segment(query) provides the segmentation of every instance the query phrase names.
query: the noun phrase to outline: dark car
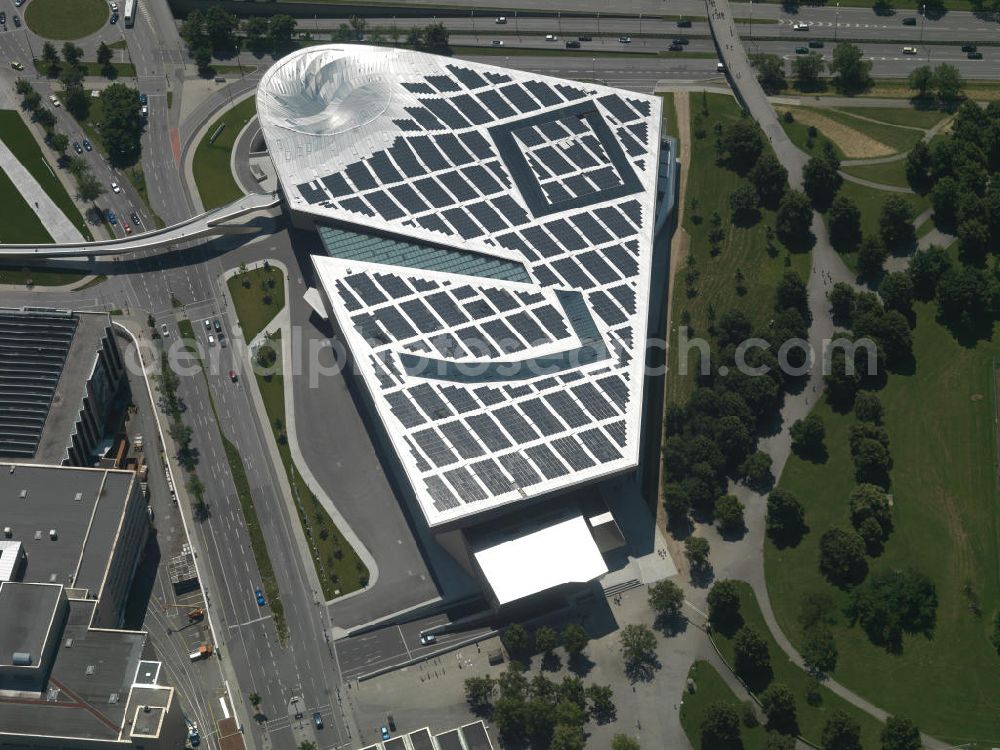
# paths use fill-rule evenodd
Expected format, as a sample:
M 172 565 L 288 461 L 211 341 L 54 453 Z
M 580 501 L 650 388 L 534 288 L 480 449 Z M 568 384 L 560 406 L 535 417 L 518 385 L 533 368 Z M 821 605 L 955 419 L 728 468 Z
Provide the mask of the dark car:
M 684 46 L 676 42 L 669 44 L 668 51 L 684 51 Z
M 146 94 L 144 93 L 140 93 L 139 96 L 139 101 L 140 105 L 144 106 L 148 104 L 148 98 Z
M 676 22 L 677 28 L 691 28 L 692 24 L 690 20 L 685 19 L 681 19 Z
M 691 40 L 683 36 L 679 36 L 670 43 L 673 44 L 680 44 L 687 45 L 691 43 Z
M 6 13 L 1 11 L 0 12 L 0 25 L 6 25 Z
M 110 24 L 114 25 L 118 23 L 119 18 L 119 14 L 117 13 L 112 13 L 111 17 L 110 18 Z
M 583 42 L 589 42 L 592 40 L 590 35 L 583 35 L 582 36 L 578 36 L 578 41 Z
M 83 153 L 83 149 L 80 144 L 79 142 L 74 141 L 72 145 L 72 146 L 74 150 L 77 154 L 81 154 Z
M 88 139 L 84 138 L 82 142 L 83 147 L 85 151 L 89 152 L 92 151 L 92 145 L 89 141 Z
M 795 54 L 800 55 L 806 55 L 810 52 L 808 47 L 796 47 L 795 50 Z
M 142 223 L 140 218 L 137 212 L 133 211 L 130 215 L 130 217 L 134 225 L 138 228 Z
M 983 60 L 983 53 L 976 51 L 967 53 L 967 58 L 971 60 Z
M 916 17 L 904 17 L 902 20 L 903 25 L 911 26 L 915 26 L 917 22 Z
M 109 209 L 106 214 L 107 221 L 112 225 L 117 225 L 117 218 L 114 212 Z
M 820 40 L 810 40 L 807 45 L 811 48 L 823 48 L 825 45 L 824 41 Z
M 577 49 L 581 47 L 581 43 L 578 41 L 568 41 L 564 44 L 566 48 L 570 48 Z
M 972 43 L 967 43 L 962 45 L 961 50 L 964 52 L 973 52 L 977 51 L 977 45 Z
M 324 726 L 321 714 L 320 712 L 315 712 L 313 715 L 313 719 L 316 729 L 323 729 Z
M 19 16 L 15 14 L 14 16 L 13 14 L 13 20 L 15 27 L 20 27 L 21 25 L 21 20 Z

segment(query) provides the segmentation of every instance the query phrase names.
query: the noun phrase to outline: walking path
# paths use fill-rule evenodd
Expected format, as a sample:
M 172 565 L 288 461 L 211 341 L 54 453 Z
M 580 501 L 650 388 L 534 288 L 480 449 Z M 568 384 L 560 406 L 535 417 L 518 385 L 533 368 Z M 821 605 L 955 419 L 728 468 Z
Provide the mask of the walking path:
M 833 337 L 834 327 L 826 294 L 834 282 L 854 283 L 854 276 L 831 245 L 821 216 L 814 211 L 811 228 L 816 240 L 812 252 L 812 267 L 807 286 L 812 323 L 809 333 L 809 341 L 815 354 L 812 368 L 804 388 L 797 394 L 787 394 L 781 412 L 781 429 L 775 434 L 761 438 L 759 448 L 771 457 L 774 476 L 779 479 L 791 452 L 790 425 L 807 415 L 822 393 L 823 385 L 821 362 L 824 343 Z M 707 0 L 709 23 L 719 52 L 738 96 L 769 138 L 779 161 L 788 169 L 790 186 L 801 190 L 805 155 L 788 139 L 758 81 L 735 28 L 728 0 Z M 745 579 L 753 589 L 768 627 L 780 647 L 793 662 L 802 666 L 802 658 L 778 625 L 768 594 L 763 562 L 765 497 L 740 484 L 735 484 L 729 488 L 746 506 L 748 533 L 742 544 L 713 545 L 713 564 L 717 577 Z M 853 705 L 882 720 L 886 717 L 885 712 L 832 679 L 827 679 L 824 684 Z M 925 745 L 930 748 L 944 748 L 944 743 L 924 737 Z
M 83 241 L 82 235 L 63 213 L 30 173 L 4 143 L 0 140 L 0 168 L 17 188 L 27 203 L 36 213 L 55 243 L 69 243 Z

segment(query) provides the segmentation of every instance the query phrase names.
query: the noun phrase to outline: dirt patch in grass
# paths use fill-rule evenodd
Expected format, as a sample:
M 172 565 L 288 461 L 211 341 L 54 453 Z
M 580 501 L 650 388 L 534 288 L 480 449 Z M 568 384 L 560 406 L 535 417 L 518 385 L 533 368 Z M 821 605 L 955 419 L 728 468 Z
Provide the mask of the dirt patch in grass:
M 893 148 L 861 132 L 814 111 L 797 108 L 778 108 L 779 113 L 791 109 L 797 121 L 807 126 L 812 126 L 818 129 L 841 150 L 847 158 L 873 158 L 891 155 L 897 152 Z

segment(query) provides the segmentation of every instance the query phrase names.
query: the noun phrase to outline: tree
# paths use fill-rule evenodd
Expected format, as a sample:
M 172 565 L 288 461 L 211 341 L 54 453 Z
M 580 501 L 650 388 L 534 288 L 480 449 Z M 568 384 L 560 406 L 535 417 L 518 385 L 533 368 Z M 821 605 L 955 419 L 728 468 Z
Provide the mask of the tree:
M 52 132 L 47 139 L 50 147 L 55 151 L 59 153 L 64 153 L 69 145 L 69 138 L 65 134 L 57 132 Z
M 843 711 L 838 709 L 831 716 L 827 721 L 822 731 L 821 739 L 823 750 L 861 750 L 860 737 L 860 725 Z
M 67 110 L 78 120 L 82 120 L 88 118 L 90 107 L 90 98 L 81 85 L 74 85 L 66 88 L 64 95 L 64 102 Z
M 820 88 L 820 78 L 827 67 L 824 58 L 819 54 L 812 52 L 806 55 L 797 56 L 792 63 L 792 72 L 795 79 L 795 87 L 802 91 L 813 91 Z
M 784 62 L 780 56 L 772 54 L 757 54 L 750 57 L 752 65 L 756 69 L 758 81 L 768 95 L 780 94 L 787 86 L 784 68 Z
M 261 702 L 261 698 L 259 694 L 254 691 L 249 694 L 248 698 L 251 704 L 256 708 Z
M 834 75 L 834 84 L 842 93 L 856 93 L 866 90 L 872 83 L 870 75 L 871 61 L 864 59 L 862 50 L 857 46 L 848 42 L 844 42 L 837 45 L 834 50 L 831 71 Z
M 736 632 L 733 641 L 734 672 L 750 686 L 751 690 L 759 690 L 769 682 L 771 670 L 769 649 L 766 641 L 757 631 L 745 625 Z
M 486 710 L 489 706 L 496 691 L 496 682 L 488 673 L 487 675 L 470 677 L 465 680 L 465 693 L 467 702 L 474 711 L 479 712 Z
M 77 176 L 78 197 L 85 202 L 94 202 L 104 191 L 104 186 L 93 174 L 88 171 Z
M 806 194 L 818 210 L 825 210 L 830 206 L 833 199 L 842 182 L 835 163 L 829 160 L 822 155 L 818 155 L 811 158 L 803 168 L 803 187 Z
M 805 419 L 797 420 L 790 429 L 793 450 L 801 456 L 810 456 L 822 454 L 825 435 L 825 428 L 821 417 L 816 414 L 810 414 Z
M 44 128 L 47 130 L 52 128 L 56 123 L 56 118 L 54 114 L 50 109 L 41 106 L 34 114 L 33 119 Z
M 937 598 L 935 586 L 925 574 L 912 569 L 898 569 L 874 573 L 853 592 L 850 608 L 850 615 L 864 630 L 873 643 L 884 647 L 891 652 L 898 652 L 902 647 L 902 637 L 904 633 L 922 633 L 929 636 L 933 633 L 936 617 Z
M 188 13 L 182 25 L 179 33 L 189 47 L 194 47 L 205 38 L 206 34 L 205 29 L 205 14 L 200 10 L 196 9 Z
M 934 220 L 940 226 L 953 226 L 957 220 L 959 206 L 964 198 L 963 192 L 960 188 L 959 183 L 952 177 L 946 175 L 937 180 L 930 194 L 931 204 L 934 210 Z
M 785 684 L 774 682 L 760 696 L 761 705 L 767 717 L 767 728 L 788 734 L 797 734 L 797 707 L 793 693 Z
M 650 606 L 658 616 L 666 618 L 677 618 L 680 614 L 684 599 L 684 594 L 681 588 L 670 580 L 664 579 L 648 588 L 648 598 Z
M 558 636 L 554 629 L 548 626 L 541 626 L 535 631 L 534 636 L 535 646 L 537 650 L 546 653 L 551 652 L 558 644 Z
M 844 282 L 836 282 L 831 289 L 827 296 L 831 306 L 831 311 L 835 324 L 843 326 L 849 326 L 853 316 L 855 303 L 857 296 L 853 286 Z
M 882 423 L 884 413 L 884 409 L 877 394 L 870 391 L 860 391 L 855 398 L 854 409 L 855 415 L 859 420 L 877 425 Z
M 248 48 L 256 55 L 262 55 L 269 41 L 268 19 L 266 17 L 252 16 L 244 22 L 244 27 L 245 41 Z
M 908 183 L 916 192 L 925 193 L 931 182 L 931 166 L 932 162 L 930 149 L 924 141 L 920 140 L 916 143 L 907 156 L 906 161 L 906 175 Z
M 504 645 L 513 658 L 527 654 L 531 648 L 530 638 L 528 633 L 522 625 L 518 623 L 512 623 L 503 634 L 501 639 Z
M 856 531 L 833 527 L 823 533 L 820 539 L 820 570 L 834 585 L 848 585 L 856 583 L 863 579 L 867 572 L 867 564 L 865 558 L 865 544 Z
M 758 450 L 749 456 L 740 467 L 739 471 L 740 475 L 751 488 L 758 489 L 768 487 L 773 481 L 773 475 L 771 470 L 772 460 L 770 456 L 762 451 Z
M 223 9 L 220 5 L 213 4 L 208 7 L 204 14 L 204 31 L 215 50 L 231 49 L 235 44 L 235 33 L 239 24 L 237 17 Z
M 587 697 L 590 702 L 590 714 L 596 719 L 598 724 L 605 724 L 614 719 L 616 714 L 616 709 L 613 699 L 613 689 L 609 686 L 602 686 L 594 684 L 588 687 L 586 691 Z
M 317 745 L 313 742 L 308 740 L 304 740 L 297 746 L 297 750 L 317 750 Z
M 934 81 L 938 97 L 945 101 L 953 101 L 959 98 L 963 84 L 961 74 L 955 66 L 943 62 L 934 69 Z
M 625 734 L 616 734 L 612 739 L 611 746 L 611 750 L 641 750 L 640 746 L 637 740 Z
M 857 481 L 887 486 L 888 478 L 888 471 L 891 466 L 891 457 L 885 446 L 877 440 L 871 439 L 861 439 L 856 450 L 851 452 L 855 467 L 855 476 Z
M 913 721 L 905 718 L 889 716 L 881 734 L 881 750 L 921 750 L 922 744 L 919 730 Z
M 106 88 L 102 94 L 101 99 L 103 110 L 103 117 L 101 129 L 103 140 L 108 151 L 109 159 L 114 166 L 121 167 L 137 163 L 141 152 L 140 140 L 143 128 L 143 122 L 136 90 L 119 83 L 113 83 Z
M 84 69 L 75 66 L 64 69 L 60 75 L 60 81 L 66 89 L 77 86 L 82 87 L 84 76 Z
M 714 516 L 720 531 L 724 533 L 738 532 L 744 528 L 744 506 L 734 495 L 728 494 L 720 497 L 716 502 Z
M 354 39 L 360 42 L 363 38 L 364 32 L 367 26 L 367 21 L 362 17 L 353 14 L 349 20 L 349 24 L 354 34 Z
M 950 257 L 943 249 L 933 246 L 926 249 L 917 251 L 912 258 L 909 269 L 914 288 L 914 295 L 917 299 L 926 300 L 932 299 L 936 294 L 939 281 L 952 265 L 952 261 Z
M 888 256 L 888 251 L 877 236 L 866 236 L 858 249 L 857 264 L 859 275 L 868 278 L 878 278 L 884 270 L 884 264 Z
M 671 525 L 677 526 L 686 521 L 690 508 L 690 501 L 688 495 L 679 483 L 673 482 L 665 485 L 664 490 L 664 505 L 668 515 L 668 520 Z
M 766 528 L 768 535 L 778 547 L 791 546 L 797 543 L 804 532 L 805 526 L 805 516 L 803 504 L 790 492 L 776 487 L 768 496 L 767 503 Z
M 294 32 L 297 26 L 297 20 L 286 14 L 277 14 L 270 17 L 268 29 L 268 35 L 272 43 L 276 48 L 280 48 L 290 43 Z
M 698 570 L 708 562 L 710 547 L 708 540 L 702 537 L 690 536 L 685 540 L 685 555 L 691 567 Z
M 96 55 L 98 64 L 105 66 L 109 64 L 113 58 L 113 50 L 102 40 L 98 47 Z
M 778 238 L 789 248 L 798 250 L 810 248 L 815 240 L 811 237 L 810 227 L 812 219 L 812 208 L 808 197 L 803 193 L 793 190 L 787 190 L 781 200 L 777 212 L 775 226 Z M 803 242 L 803 238 L 808 235 L 810 239 L 807 244 Z
M 776 208 L 784 194 L 787 186 L 788 174 L 785 168 L 770 150 L 761 154 L 747 176 L 755 188 L 762 205 L 772 209 Z
M 713 628 L 723 633 L 733 633 L 742 623 L 740 612 L 740 590 L 738 585 L 734 580 L 722 579 L 714 582 L 707 596 L 707 601 L 709 609 L 708 618 L 709 622 Z
M 56 77 L 60 68 L 60 60 L 58 52 L 55 46 L 50 42 L 44 42 L 42 49 L 42 59 L 47 76 Z
M 205 76 L 210 75 L 212 58 L 212 50 L 209 44 L 203 43 L 196 47 L 192 51 L 194 60 L 200 75 Z
M 883 205 L 879 222 L 879 231 L 881 239 L 886 248 L 892 251 L 909 251 L 916 242 L 915 231 L 912 223 L 914 218 L 912 209 L 907 201 L 899 195 L 893 194 L 888 197 Z
M 732 750 L 743 747 L 740 737 L 740 720 L 736 710 L 730 703 L 717 702 L 709 706 L 701 725 L 700 732 L 701 746 L 702 750 Z
M 806 631 L 801 653 L 805 664 L 811 672 L 830 672 L 835 668 L 838 655 L 836 644 L 832 632 L 826 626 L 813 626 Z
M 22 105 L 24 109 L 33 113 L 37 112 L 41 106 L 41 95 L 33 89 L 24 93 L 22 100 Z
M 75 67 L 79 64 L 83 54 L 83 49 L 69 41 L 64 43 L 62 50 L 62 56 L 68 66 Z
M 753 185 L 746 181 L 741 181 L 730 195 L 729 202 L 733 217 L 733 223 L 742 227 L 753 226 L 759 219 L 759 197 Z
M 582 653 L 589 643 L 589 636 L 584 628 L 578 623 L 571 622 L 567 624 L 562 633 L 562 641 L 567 652 L 571 657 L 578 656 Z
M 888 274 L 882 279 L 878 290 L 886 309 L 895 310 L 905 315 L 911 314 L 914 295 L 914 288 L 911 276 L 905 272 L 894 272 Z
M 917 97 L 922 98 L 927 97 L 930 92 L 935 86 L 935 77 L 932 68 L 928 65 L 924 65 L 916 68 L 911 72 L 908 78 L 909 87 L 917 91 Z
M 585 744 L 585 737 L 582 727 L 573 725 L 563 724 L 556 724 L 551 741 L 548 746 L 550 750 L 584 750 Z
M 984 275 L 981 270 L 962 265 L 950 268 L 943 273 L 938 282 L 936 292 L 940 310 L 945 319 L 962 325 L 967 328 L 978 318 L 986 307 L 988 286 Z
M 657 663 L 656 656 L 657 639 L 654 633 L 649 627 L 639 624 L 628 624 L 622 628 L 620 636 L 621 649 L 627 673 L 631 679 L 647 679 L 652 676 L 652 672 Z
M 418 51 L 447 56 L 452 56 L 452 51 L 449 41 L 449 33 L 444 24 L 440 23 L 431 24 L 422 29 L 412 28 L 407 43 Z
M 793 736 L 785 735 L 773 731 L 768 733 L 765 744 L 765 750 L 795 750 L 796 745 L 796 741 Z
M 958 233 L 961 258 L 964 262 L 977 265 L 981 264 L 985 258 L 990 240 L 990 232 L 985 222 L 977 218 L 975 219 L 966 219 L 959 224 Z
M 758 125 L 749 117 L 738 119 L 724 129 L 721 141 L 722 151 L 726 154 L 729 167 L 741 174 L 745 174 L 753 167 L 763 150 L 763 140 Z
M 848 252 L 856 249 L 861 240 L 861 214 L 860 210 L 853 200 L 844 195 L 835 195 L 826 214 L 831 243 L 839 252 Z
M 849 502 L 852 523 L 858 530 L 866 520 L 871 519 L 877 523 L 883 539 L 888 536 L 892 528 L 892 517 L 891 510 L 886 493 L 880 486 L 869 484 L 859 484 L 851 492 Z

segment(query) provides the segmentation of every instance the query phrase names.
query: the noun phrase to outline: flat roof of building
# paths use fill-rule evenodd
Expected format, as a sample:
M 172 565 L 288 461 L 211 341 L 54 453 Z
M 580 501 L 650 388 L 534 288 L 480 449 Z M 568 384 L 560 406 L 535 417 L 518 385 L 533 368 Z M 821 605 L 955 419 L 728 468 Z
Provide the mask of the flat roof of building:
M 101 590 L 135 476 L 131 471 L 4 463 L 0 462 L 0 529 L 11 528 L 11 540 L 21 541 L 28 557 L 22 581 L 35 583 L 58 583 L 70 588 L 84 589 L 96 596 Z M 56 531 L 55 540 L 49 536 L 52 530 Z
M 333 314 L 428 523 L 433 527 L 629 470 L 638 465 L 648 307 L 661 140 L 661 102 L 657 97 L 404 50 L 354 45 L 318 45 L 289 54 L 265 72 L 258 89 L 256 109 L 289 207 L 315 217 L 328 255 L 312 259 Z
M 13 653 L 30 654 L 31 662 L 17 666 L 38 668 L 41 662 L 41 658 L 63 595 L 62 587 L 58 585 L 26 584 L 14 582 L 1 582 L 0 587 L 0 667 L 13 665 Z

